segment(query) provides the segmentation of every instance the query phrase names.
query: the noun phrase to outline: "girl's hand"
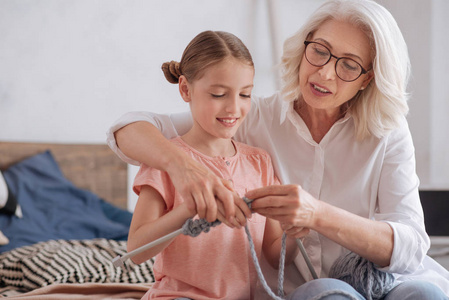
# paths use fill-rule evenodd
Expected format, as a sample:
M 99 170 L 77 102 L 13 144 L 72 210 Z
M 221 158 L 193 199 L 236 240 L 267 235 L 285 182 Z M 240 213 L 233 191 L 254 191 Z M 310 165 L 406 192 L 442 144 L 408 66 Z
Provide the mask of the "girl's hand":
M 232 223 L 227 220 L 224 216 L 224 208 L 221 202 L 217 202 L 218 210 L 218 220 L 225 224 L 226 225 L 232 228 L 241 228 L 241 227 L 246 225 L 246 218 L 244 214 L 239 208 L 238 206 L 235 207 L 236 211 L 236 216 L 233 222 Z
M 235 193 L 235 198 L 234 196 L 235 201 L 234 206 L 235 204 L 235 209 L 236 213 L 235 220 L 231 223 L 224 219 L 224 209 L 223 204 L 219 201 L 217 202 L 218 208 L 218 219 L 225 224 L 232 228 L 236 227 L 239 228 L 246 225 L 247 218 L 251 217 L 252 213 L 245 201 Z
M 314 223 L 319 206 L 319 202 L 307 192 L 298 185 L 272 185 L 247 192 L 246 197 L 254 200 L 252 203 L 252 210 L 262 215 L 279 221 L 290 236 L 296 236 L 300 237 L 307 232 L 308 228 L 314 228 Z

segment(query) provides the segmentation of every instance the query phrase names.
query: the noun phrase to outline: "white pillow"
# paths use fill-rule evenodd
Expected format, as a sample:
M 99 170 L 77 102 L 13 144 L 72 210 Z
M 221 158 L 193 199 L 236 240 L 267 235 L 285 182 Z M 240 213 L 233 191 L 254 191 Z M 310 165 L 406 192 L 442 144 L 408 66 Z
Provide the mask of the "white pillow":
M 0 231 L 0 246 L 3 245 L 5 245 L 9 243 L 9 241 L 7 237 L 3 235 L 5 234 L 2 233 L 2 231 Z
M 6 181 L 5 181 L 2 173 L 0 171 L 0 213 L 13 214 L 15 214 L 17 217 L 22 218 L 22 211 L 15 197 L 9 190 Z

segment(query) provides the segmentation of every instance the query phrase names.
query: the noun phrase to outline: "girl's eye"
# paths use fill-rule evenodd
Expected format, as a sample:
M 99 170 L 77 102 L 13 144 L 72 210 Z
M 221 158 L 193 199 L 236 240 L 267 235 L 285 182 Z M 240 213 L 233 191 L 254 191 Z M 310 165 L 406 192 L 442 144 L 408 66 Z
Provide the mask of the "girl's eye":
M 223 94 L 211 94 L 212 97 L 216 98 L 220 98 L 226 96 Z
M 246 98 L 251 98 L 251 94 L 240 94 L 241 97 Z

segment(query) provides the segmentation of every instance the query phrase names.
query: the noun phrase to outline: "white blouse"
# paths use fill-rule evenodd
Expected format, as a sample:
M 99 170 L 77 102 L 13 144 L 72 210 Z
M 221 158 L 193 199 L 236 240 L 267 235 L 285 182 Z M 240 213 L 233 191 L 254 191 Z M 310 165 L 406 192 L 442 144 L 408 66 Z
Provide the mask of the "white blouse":
M 415 153 L 411 135 L 405 117 L 402 121 L 400 127 L 383 138 L 369 137 L 361 142 L 356 140 L 353 119 L 349 114 L 335 123 L 319 144 L 315 142 L 303 120 L 293 109 L 293 103 L 284 101 L 279 93 L 269 97 L 253 97 L 251 110 L 235 136 L 235 140 L 265 149 L 271 155 L 277 175 L 283 184 L 299 184 L 312 195 L 318 199 L 363 217 L 388 223 L 394 231 L 394 247 L 390 266 L 381 269 L 395 274 L 399 282 L 417 276 L 421 279 L 427 279 L 438 285 L 449 295 L 449 272 L 425 255 L 431 245 L 424 226 L 423 213 L 418 192 L 419 182 L 415 169 Z M 113 132 L 130 123 L 138 121 L 148 121 L 160 129 L 166 138 L 170 138 L 184 134 L 192 125 L 190 112 L 178 114 L 160 115 L 144 112 L 132 112 L 125 115 L 115 122 L 108 132 L 107 141 L 112 150 L 128 163 L 139 164 L 124 155 L 117 147 Z M 327 238 L 312 231 L 303 243 L 319 276 L 326 277 L 332 264 L 346 249 Z M 310 280 L 311 276 L 300 254 L 295 261 L 296 265 L 304 280 Z

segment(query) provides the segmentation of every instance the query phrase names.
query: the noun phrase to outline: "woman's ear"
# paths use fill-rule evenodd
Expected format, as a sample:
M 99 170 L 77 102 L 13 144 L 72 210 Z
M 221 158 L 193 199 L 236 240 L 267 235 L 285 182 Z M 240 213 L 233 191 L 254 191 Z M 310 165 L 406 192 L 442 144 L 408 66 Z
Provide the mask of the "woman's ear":
M 367 73 L 367 77 L 364 80 L 360 89 L 360 90 L 364 90 L 368 85 L 374 77 L 374 71 L 372 70 Z
M 178 83 L 179 87 L 179 91 L 184 101 L 188 103 L 189 102 L 191 101 L 191 86 L 184 75 L 182 75 L 179 77 L 179 81 Z

